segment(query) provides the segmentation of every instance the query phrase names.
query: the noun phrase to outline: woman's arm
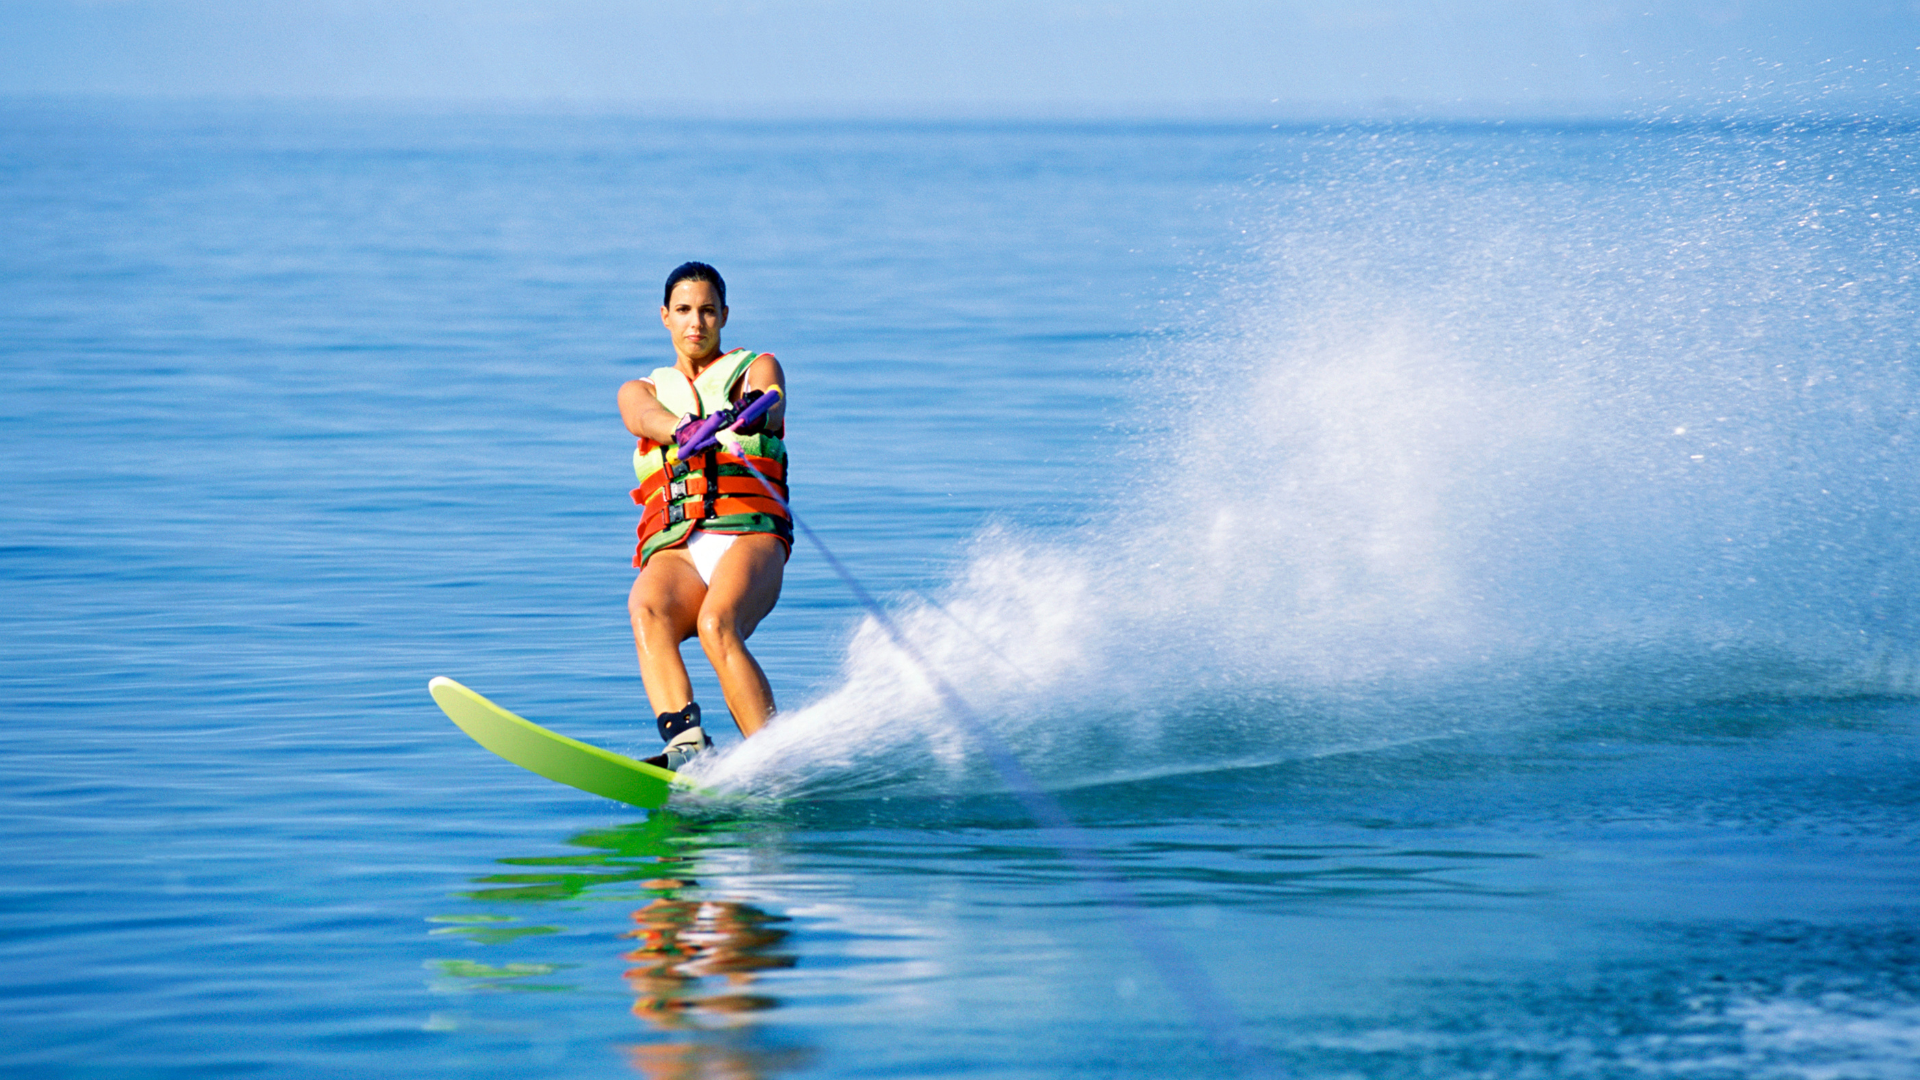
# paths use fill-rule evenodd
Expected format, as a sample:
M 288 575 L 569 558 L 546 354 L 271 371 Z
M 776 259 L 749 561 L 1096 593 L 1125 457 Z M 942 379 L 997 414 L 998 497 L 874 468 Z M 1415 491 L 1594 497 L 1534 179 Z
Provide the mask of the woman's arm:
M 651 383 L 636 379 L 624 383 L 618 393 L 619 410 L 626 427 L 632 435 L 663 444 L 672 441 L 673 434 L 681 419 L 660 404 Z
M 784 416 L 788 403 L 789 394 L 783 369 L 772 353 L 762 353 L 751 364 L 743 380 L 742 393 L 749 389 L 765 390 L 777 385 L 781 387 L 780 399 L 768 411 L 765 417 L 764 431 L 779 432 L 784 430 Z

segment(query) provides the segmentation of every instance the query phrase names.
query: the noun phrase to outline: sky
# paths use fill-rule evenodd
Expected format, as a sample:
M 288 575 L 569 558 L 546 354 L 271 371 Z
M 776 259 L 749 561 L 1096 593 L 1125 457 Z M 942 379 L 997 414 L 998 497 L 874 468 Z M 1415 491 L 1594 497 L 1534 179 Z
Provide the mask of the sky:
M 951 115 L 1100 116 L 1641 115 L 1662 110 L 1792 112 L 1822 105 L 1905 113 L 1920 96 L 1920 0 L 1564 0 L 1264 0 L 900 0 L 712 0 L 708 3 L 592 0 L 0 0 L 0 95 L 468 102 L 682 110 L 728 115 Z

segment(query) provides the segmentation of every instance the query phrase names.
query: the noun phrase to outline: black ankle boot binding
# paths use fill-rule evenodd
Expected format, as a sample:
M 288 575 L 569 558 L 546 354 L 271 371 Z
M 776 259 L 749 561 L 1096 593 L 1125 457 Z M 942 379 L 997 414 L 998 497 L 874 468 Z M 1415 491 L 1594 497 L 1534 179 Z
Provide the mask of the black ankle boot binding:
M 676 736 L 687 729 L 701 726 L 701 712 L 697 703 L 691 702 L 681 710 L 674 712 L 665 712 L 658 714 L 656 722 L 662 741 L 671 743 Z

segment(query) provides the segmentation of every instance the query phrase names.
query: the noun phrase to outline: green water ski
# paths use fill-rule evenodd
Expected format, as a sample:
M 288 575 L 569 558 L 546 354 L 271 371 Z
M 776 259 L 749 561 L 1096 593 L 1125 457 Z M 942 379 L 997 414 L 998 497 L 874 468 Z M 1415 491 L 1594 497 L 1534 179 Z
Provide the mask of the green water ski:
M 429 683 L 430 694 L 451 720 L 482 746 L 510 762 L 546 778 L 595 794 L 647 809 L 663 807 L 675 790 L 698 791 L 671 771 L 578 741 L 536 725 L 502 708 L 456 681 L 438 676 Z

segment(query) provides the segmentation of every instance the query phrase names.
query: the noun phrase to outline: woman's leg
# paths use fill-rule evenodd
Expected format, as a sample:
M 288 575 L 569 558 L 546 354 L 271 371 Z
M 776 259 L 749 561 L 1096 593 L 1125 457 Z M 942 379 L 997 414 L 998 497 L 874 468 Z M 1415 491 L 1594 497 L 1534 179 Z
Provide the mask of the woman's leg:
M 774 699 L 764 672 L 745 647 L 745 641 L 777 602 L 782 584 L 786 550 L 778 538 L 768 534 L 742 534 L 726 552 L 715 568 L 698 613 L 697 632 L 703 648 L 718 677 L 726 703 L 743 734 L 750 736 L 760 729 L 774 712 Z
M 707 591 L 687 554 L 676 547 L 655 553 L 635 581 L 629 596 L 629 611 L 642 678 L 654 714 L 678 711 L 692 701 L 692 690 L 679 645 L 696 632 L 696 622 Z

